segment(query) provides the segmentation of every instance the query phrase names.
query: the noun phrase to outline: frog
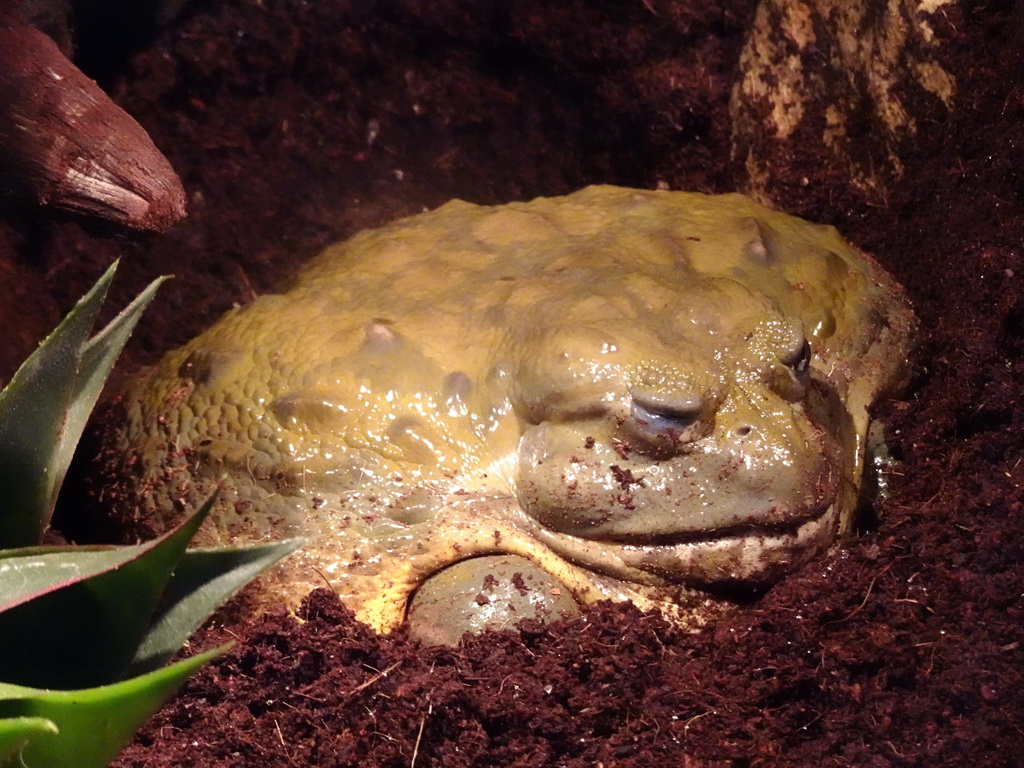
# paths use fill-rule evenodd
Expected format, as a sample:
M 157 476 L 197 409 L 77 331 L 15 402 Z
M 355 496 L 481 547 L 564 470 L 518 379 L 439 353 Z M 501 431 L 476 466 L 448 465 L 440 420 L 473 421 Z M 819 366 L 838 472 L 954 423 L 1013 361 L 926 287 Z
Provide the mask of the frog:
M 295 606 L 312 587 L 330 585 L 359 620 L 384 633 L 404 625 L 427 643 L 456 643 L 463 633 L 505 628 L 526 617 L 548 622 L 599 600 L 629 601 L 693 628 L 707 623 L 735 591 L 764 589 L 839 545 L 852 531 L 864 482 L 871 407 L 905 387 L 917 323 L 905 291 L 875 260 L 846 242 L 835 229 L 771 209 L 737 193 L 716 195 L 602 185 L 559 196 L 488 207 L 458 200 L 350 237 L 313 257 L 283 289 L 231 310 L 209 329 L 131 380 L 115 400 L 117 416 L 103 438 L 103 495 L 119 530 L 136 539 L 167 531 L 216 490 L 214 508 L 198 533 L 202 545 L 233 545 L 303 535 L 306 545 L 262 582 L 266 595 Z

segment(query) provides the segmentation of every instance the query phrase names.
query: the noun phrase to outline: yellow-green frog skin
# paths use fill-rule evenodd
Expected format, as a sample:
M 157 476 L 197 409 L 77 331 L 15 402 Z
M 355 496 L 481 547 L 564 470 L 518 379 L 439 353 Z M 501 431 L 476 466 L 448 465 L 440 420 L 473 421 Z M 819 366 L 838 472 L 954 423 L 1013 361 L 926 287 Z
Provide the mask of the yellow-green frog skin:
M 402 623 L 411 593 L 450 564 L 485 555 L 519 556 L 578 602 L 623 598 L 699 620 L 708 608 L 705 589 L 742 584 L 767 585 L 824 551 L 849 530 L 861 483 L 870 404 L 903 386 L 915 320 L 902 291 L 876 263 L 844 242 L 834 229 L 770 210 L 740 196 L 591 187 L 568 196 L 487 208 L 457 201 L 332 245 L 307 265 L 287 290 L 230 312 L 212 328 L 131 382 L 120 400 L 126 418 L 107 440 L 108 469 L 117 479 L 110 489 L 123 524 L 139 535 L 167 529 L 221 484 L 217 505 L 202 534 L 205 544 L 237 543 L 303 535 L 309 544 L 271 578 L 268 587 L 291 602 L 327 581 L 363 621 L 384 632 Z

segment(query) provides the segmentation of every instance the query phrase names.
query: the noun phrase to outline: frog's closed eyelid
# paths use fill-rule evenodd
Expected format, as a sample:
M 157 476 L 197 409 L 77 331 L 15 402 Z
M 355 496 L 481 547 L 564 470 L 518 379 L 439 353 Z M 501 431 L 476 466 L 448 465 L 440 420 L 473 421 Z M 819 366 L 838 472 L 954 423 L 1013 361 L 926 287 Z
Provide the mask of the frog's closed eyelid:
M 695 420 L 697 416 L 680 416 L 676 414 L 668 414 L 646 408 L 635 400 L 632 400 L 630 414 L 637 425 L 641 427 L 643 432 L 653 435 L 667 435 L 671 433 L 676 433 L 691 426 Z
M 634 388 L 630 390 L 634 412 L 638 410 L 656 417 L 671 420 L 677 423 L 692 421 L 701 415 L 705 408 L 704 398 L 695 394 L 686 394 L 670 395 L 644 388 Z
M 611 404 L 605 399 L 598 396 L 584 397 L 574 397 L 557 394 L 542 401 L 533 403 L 521 403 L 525 408 L 522 413 L 531 423 L 539 423 L 543 421 L 549 421 L 566 423 L 576 421 L 583 421 L 606 418 L 611 410 Z
M 708 422 L 704 416 L 710 412 L 708 397 L 690 392 L 666 392 L 645 388 L 632 388 L 630 392 L 630 418 L 625 430 L 633 437 L 639 439 L 638 450 L 668 451 L 673 454 L 678 452 L 682 446 L 692 443 L 703 435 Z M 640 443 L 647 447 L 641 449 Z

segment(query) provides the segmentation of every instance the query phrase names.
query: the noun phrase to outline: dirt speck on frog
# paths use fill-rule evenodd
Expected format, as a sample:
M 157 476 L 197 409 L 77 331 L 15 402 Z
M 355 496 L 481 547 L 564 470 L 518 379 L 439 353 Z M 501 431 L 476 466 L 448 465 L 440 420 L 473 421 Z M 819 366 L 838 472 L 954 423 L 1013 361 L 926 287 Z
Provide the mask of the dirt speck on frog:
M 843 241 L 835 230 L 769 210 L 743 197 L 592 187 L 568 196 L 486 208 L 457 201 L 332 245 L 307 265 L 284 294 L 267 295 L 226 315 L 212 328 L 130 382 L 119 398 L 124 417 L 107 435 L 103 457 L 119 524 L 129 536 L 154 534 L 176 523 L 220 483 L 224 489 L 201 535 L 204 544 L 242 543 L 302 534 L 310 544 L 264 581 L 266 588 L 294 603 L 326 579 L 363 622 L 387 632 L 411 615 L 413 631 L 429 641 L 454 642 L 461 633 L 555 615 L 600 598 L 627 599 L 697 625 L 715 609 L 707 591 L 721 586 L 769 584 L 828 549 L 849 530 L 862 480 L 869 405 L 903 386 L 915 320 L 902 291 L 875 262 Z

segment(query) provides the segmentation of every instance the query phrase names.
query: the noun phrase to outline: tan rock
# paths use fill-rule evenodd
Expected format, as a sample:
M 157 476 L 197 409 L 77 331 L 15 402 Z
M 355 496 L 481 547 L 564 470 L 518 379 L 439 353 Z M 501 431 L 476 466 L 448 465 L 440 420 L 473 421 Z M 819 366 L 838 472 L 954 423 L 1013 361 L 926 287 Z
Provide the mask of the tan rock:
M 955 80 L 937 58 L 938 43 L 929 20 L 956 0 L 762 0 L 740 58 L 741 75 L 733 89 L 731 104 L 734 153 L 743 161 L 748 179 L 746 191 L 765 202 L 776 184 L 810 183 L 799 171 L 793 175 L 793 158 L 805 157 L 808 144 L 822 146 L 827 159 L 824 171 L 848 176 L 850 182 L 870 194 L 884 198 L 889 182 L 903 174 L 901 148 L 915 136 L 923 116 L 952 110 L 956 93 Z

